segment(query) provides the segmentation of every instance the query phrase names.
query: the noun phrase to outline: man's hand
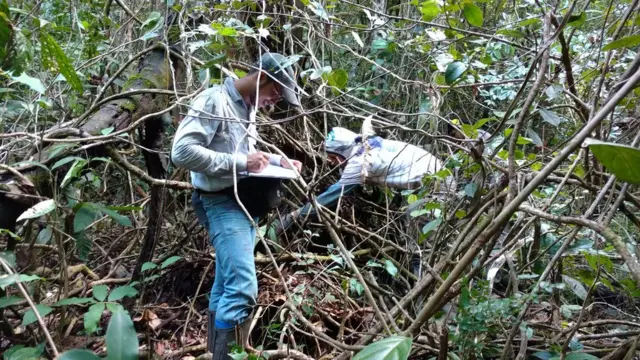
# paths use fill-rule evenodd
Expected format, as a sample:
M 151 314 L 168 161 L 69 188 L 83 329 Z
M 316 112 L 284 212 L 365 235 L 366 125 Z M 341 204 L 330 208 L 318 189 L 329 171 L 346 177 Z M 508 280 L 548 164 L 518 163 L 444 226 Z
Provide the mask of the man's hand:
M 251 154 L 247 156 L 247 171 L 254 173 L 259 173 L 266 168 L 269 163 L 269 157 L 265 153 L 261 152 L 256 152 L 258 153 Z
M 293 169 L 292 168 L 289 164 L 289 162 L 296 168 L 298 173 L 300 173 L 301 172 L 302 164 L 300 161 L 282 158 L 281 161 L 281 167 L 289 169 Z

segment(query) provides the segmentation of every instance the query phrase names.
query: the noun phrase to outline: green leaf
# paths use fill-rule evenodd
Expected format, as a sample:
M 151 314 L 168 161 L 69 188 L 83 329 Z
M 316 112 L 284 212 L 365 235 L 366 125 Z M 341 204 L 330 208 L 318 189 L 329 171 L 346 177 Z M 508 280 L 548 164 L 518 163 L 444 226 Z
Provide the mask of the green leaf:
M 97 285 L 92 287 L 92 293 L 94 298 L 99 301 L 103 301 L 106 299 L 108 291 L 108 287 L 105 285 Z
M 82 232 L 88 228 L 101 214 L 93 205 L 92 203 L 79 203 L 74 206 L 74 210 L 75 214 L 73 224 L 74 233 L 78 233 Z
M 238 33 L 236 29 L 234 28 L 229 27 L 225 27 L 221 29 L 218 31 L 219 35 L 232 37 L 237 36 Z
M 397 267 L 393 264 L 393 262 L 389 260 L 385 260 L 385 268 L 386 270 L 390 275 L 395 277 L 397 275 L 398 271 Z
M 583 284 L 579 281 L 573 278 L 566 275 L 562 275 L 563 280 L 568 286 L 578 297 L 579 298 L 584 301 L 585 300 L 587 295 L 587 291 Z
M 86 231 L 81 231 L 73 234 L 73 236 L 76 242 L 76 246 L 78 254 L 78 256 L 81 260 L 86 262 L 88 260 L 88 256 L 92 249 L 93 243 L 92 239 L 86 235 Z
M 479 27 L 483 25 L 483 13 L 481 9 L 476 5 L 471 3 L 464 4 L 463 12 L 465 17 L 469 23 L 474 26 Z
M 603 49 L 605 51 L 622 48 L 629 48 L 634 47 L 640 44 L 640 34 L 636 34 L 638 35 L 633 35 L 622 38 L 612 42 L 604 46 Z
M 388 42 L 384 39 L 378 38 L 374 40 L 373 39 L 371 46 L 373 51 L 387 50 Z
M 412 343 L 411 337 L 392 336 L 370 344 L 353 357 L 353 360 L 406 360 L 408 357 Z
M 612 143 L 603 142 L 591 139 L 589 139 L 585 142 L 601 164 L 605 166 L 609 172 L 615 175 L 621 180 L 633 184 L 640 184 L 640 167 L 636 166 L 640 163 L 640 150 L 630 146 Z
M 81 158 L 76 156 L 69 156 L 67 157 L 66 157 L 57 161 L 51 168 L 51 170 L 55 170 L 55 169 L 68 163 L 77 160 L 83 161 L 85 160 Z
M 38 233 L 36 241 L 37 244 L 47 244 L 51 240 L 53 233 L 53 228 L 49 225 L 48 225 Z
M 20 297 L 14 296 L 10 296 L 8 297 L 4 297 L 0 298 L 0 309 L 8 307 L 21 302 L 25 300 L 24 299 Z
M 95 302 L 95 300 L 91 298 L 83 298 L 71 297 L 73 298 L 69 298 L 63 299 L 53 304 L 52 306 L 57 307 L 55 306 L 72 305 L 76 305 Z
M 173 256 L 163 261 L 163 263 L 161 265 L 161 269 L 163 269 L 167 267 L 181 259 L 181 257 L 179 256 Z
M 53 37 L 43 31 L 40 32 L 41 49 L 44 63 L 44 56 L 49 60 L 45 63 L 50 66 L 45 66 L 48 70 L 53 71 L 58 70 L 75 91 L 81 94 L 83 90 L 81 81 L 69 59 Z M 54 59 L 58 66 L 54 68 L 51 59 Z
M 335 87 L 339 89 L 343 89 L 346 87 L 348 80 L 348 75 L 346 71 L 342 69 L 339 69 L 332 71 L 328 78 L 328 84 Z
M 422 15 L 422 21 L 431 21 L 438 17 L 441 11 L 441 8 L 435 0 L 429 0 L 422 3 L 419 9 Z
M 125 286 L 121 286 L 114 289 L 113 289 L 109 295 L 108 300 L 110 302 L 114 302 L 121 299 L 125 297 L 133 297 L 137 295 L 138 291 L 134 288 L 130 286 L 126 285 Z
M 13 284 L 19 281 L 22 282 L 27 282 L 42 279 L 38 276 L 34 275 L 18 274 L 0 274 L 0 289 L 4 289 L 8 286 Z
M 478 185 L 474 183 L 468 183 L 464 188 L 465 195 L 468 197 L 473 198 L 478 188 Z
M 87 160 L 76 160 L 72 166 L 67 172 L 61 183 L 60 188 L 64 188 L 68 185 L 71 180 L 78 176 L 83 167 L 87 164 Z
M 446 69 L 445 74 L 445 80 L 447 84 L 451 84 L 457 80 L 467 69 L 466 65 L 464 63 L 456 61 L 449 64 Z
M 4 356 L 4 360 L 35 360 L 40 359 L 45 349 L 45 344 L 44 342 L 36 347 L 25 347 L 21 345 L 12 347 L 5 352 Z
M 110 319 L 106 335 L 106 344 L 109 360 L 137 360 L 139 344 L 134 325 L 128 313 L 124 311 L 115 311 Z
M 22 322 L 21 326 L 26 326 L 33 323 L 37 321 L 37 319 L 33 309 L 30 309 L 24 313 Z M 36 304 L 35 307 L 39 314 L 41 318 L 43 318 L 54 310 L 50 307 L 42 304 Z
M 32 207 L 28 209 L 20 215 L 16 221 L 21 221 L 26 219 L 30 219 L 37 218 L 46 214 L 54 210 L 57 206 L 56 202 L 52 199 L 48 199 L 40 202 Z
M 13 80 L 22 84 L 26 85 L 33 90 L 41 94 L 45 93 L 46 89 L 40 80 L 36 78 L 30 76 L 23 72 L 20 76 L 16 77 L 11 76 Z
M 144 272 L 148 270 L 153 269 L 158 267 L 158 265 L 152 262 L 146 262 L 142 265 L 141 272 Z
M 93 334 L 97 329 L 100 319 L 105 308 L 105 303 L 97 303 L 90 306 L 88 310 L 84 315 L 84 324 L 87 334 Z M 94 291 L 95 293 L 95 286 Z
M 568 26 L 572 26 L 577 28 L 584 24 L 586 22 L 587 18 L 586 14 L 587 13 L 583 12 L 577 15 L 571 15 L 567 24 Z
M 100 360 L 100 358 L 92 352 L 87 350 L 81 349 L 75 349 L 64 352 L 56 359 L 61 360 Z
M 12 251 L 0 251 L 0 259 L 1 259 L 12 267 L 16 267 L 16 256 L 14 252 Z
M 434 220 L 433 220 L 428 223 L 423 227 L 422 232 L 425 236 L 426 235 L 437 228 L 442 222 L 442 218 L 438 218 Z
M 503 35 L 514 38 L 522 38 L 526 37 L 526 34 L 518 30 L 508 29 L 501 29 L 503 30 L 499 30 L 495 33 L 498 34 Z
M 100 210 L 105 214 L 107 215 L 123 226 L 130 227 L 132 227 L 132 223 L 129 217 L 122 215 L 117 212 L 107 208 L 101 208 Z
M 566 355 L 565 360 L 598 360 L 599 358 L 593 355 L 587 353 L 573 352 Z
M 558 115 L 551 111 L 546 109 L 540 108 L 539 110 L 540 114 L 543 119 L 543 121 L 548 123 L 554 126 L 557 126 L 564 121 L 561 119 Z

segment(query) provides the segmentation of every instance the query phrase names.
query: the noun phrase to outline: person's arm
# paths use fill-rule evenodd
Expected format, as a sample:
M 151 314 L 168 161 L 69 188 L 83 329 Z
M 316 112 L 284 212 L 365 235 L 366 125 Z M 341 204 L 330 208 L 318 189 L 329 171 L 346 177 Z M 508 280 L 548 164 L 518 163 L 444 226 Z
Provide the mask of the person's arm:
M 332 185 L 324 192 L 315 199 L 319 205 L 326 207 L 330 207 L 336 204 L 341 196 L 350 192 L 359 185 L 358 184 L 348 185 L 341 185 L 336 183 Z M 280 222 L 275 225 L 276 229 L 276 235 L 278 236 L 289 228 L 294 221 L 296 219 L 302 215 L 306 217 L 307 213 L 315 216 L 317 214 L 316 209 L 311 206 L 311 203 L 307 203 L 301 208 L 284 216 L 281 222 Z
M 358 184 L 342 185 L 337 183 L 332 185 L 326 190 L 316 198 L 317 203 L 322 206 L 327 207 L 331 207 L 337 204 L 339 198 L 343 195 L 345 195 L 350 192 L 358 186 Z M 302 209 L 298 210 L 299 215 L 305 216 L 308 214 L 312 215 L 316 215 L 317 213 L 315 208 L 311 206 L 311 203 L 307 203 Z
M 245 171 L 247 166 L 247 156 L 242 154 L 232 154 L 213 151 L 208 148 L 221 122 L 206 114 L 219 115 L 212 96 L 207 93 L 197 97 L 187 115 L 180 124 L 174 137 L 171 155 L 172 162 L 177 166 L 196 172 L 211 176 L 231 174 L 235 162 L 236 172 Z

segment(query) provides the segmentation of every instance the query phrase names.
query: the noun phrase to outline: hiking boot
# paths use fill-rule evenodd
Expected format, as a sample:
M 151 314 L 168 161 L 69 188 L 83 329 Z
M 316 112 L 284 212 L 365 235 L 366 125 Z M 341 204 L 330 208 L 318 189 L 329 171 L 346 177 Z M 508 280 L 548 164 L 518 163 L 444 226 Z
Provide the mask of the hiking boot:
M 243 348 L 246 349 L 249 343 L 250 335 L 249 331 L 253 317 L 253 311 L 243 323 L 229 329 L 215 329 L 214 336 L 213 353 L 213 360 L 232 360 L 231 356 L 229 356 L 232 347 L 232 343 L 239 345 Z
M 216 312 L 214 311 L 209 311 L 208 315 L 207 334 L 207 352 L 208 352 L 213 354 L 215 350 L 215 320 Z

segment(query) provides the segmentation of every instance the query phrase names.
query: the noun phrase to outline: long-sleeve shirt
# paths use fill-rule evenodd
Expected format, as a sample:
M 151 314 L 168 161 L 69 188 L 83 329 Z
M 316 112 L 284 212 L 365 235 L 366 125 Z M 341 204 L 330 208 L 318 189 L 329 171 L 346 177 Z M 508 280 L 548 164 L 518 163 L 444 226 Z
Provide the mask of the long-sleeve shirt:
M 187 115 L 180 124 L 174 137 L 171 156 L 172 161 L 175 165 L 189 170 L 193 187 L 206 191 L 218 191 L 233 185 L 233 177 L 234 163 L 237 174 L 246 170 L 248 155 L 256 152 L 256 144 L 257 132 L 251 109 L 247 106 L 235 87 L 231 78 L 227 78 L 223 84 L 214 86 L 204 91 L 195 98 Z M 273 165 L 280 166 L 281 156 L 274 154 L 269 154 L 269 162 Z M 238 180 L 244 176 L 237 175 Z
M 381 185 L 397 189 L 415 189 L 421 187 L 423 177 L 427 174 L 433 175 L 443 168 L 442 162 L 430 153 L 416 146 L 399 141 L 383 139 L 379 137 L 369 139 L 369 150 L 365 151 L 363 145 L 358 145 L 353 151 L 354 155 L 348 161 L 345 167 L 341 172 L 340 180 L 331 186 L 316 198 L 318 204 L 328 207 L 335 205 L 341 195 L 345 195 L 360 185 L 367 184 Z M 308 203 L 300 210 L 300 215 L 304 216 L 308 214 L 315 215 L 317 211 Z M 452 175 L 445 180 L 446 191 L 455 191 L 456 183 Z

